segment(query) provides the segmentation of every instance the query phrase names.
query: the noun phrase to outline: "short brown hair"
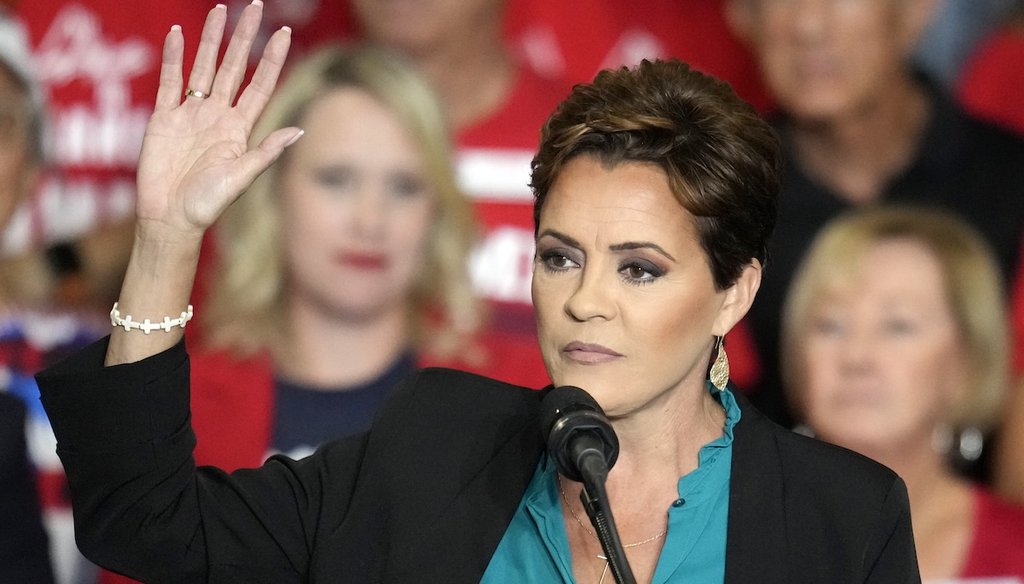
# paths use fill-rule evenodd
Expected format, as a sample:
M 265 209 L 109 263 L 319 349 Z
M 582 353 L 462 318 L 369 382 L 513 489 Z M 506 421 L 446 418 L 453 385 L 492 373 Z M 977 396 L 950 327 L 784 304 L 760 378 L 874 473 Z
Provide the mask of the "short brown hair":
M 532 161 L 532 186 L 535 196 L 534 217 L 536 229 L 548 193 L 566 163 L 579 154 L 591 154 L 610 166 L 626 161 L 655 163 L 666 172 L 670 186 L 681 205 L 696 218 L 696 226 L 718 289 L 729 288 L 752 258 L 766 263 L 768 239 L 774 227 L 781 155 L 778 137 L 750 105 L 738 98 L 726 83 L 696 71 L 678 60 L 645 60 L 635 67 L 601 71 L 592 83 L 577 85 L 544 125 L 539 151 Z

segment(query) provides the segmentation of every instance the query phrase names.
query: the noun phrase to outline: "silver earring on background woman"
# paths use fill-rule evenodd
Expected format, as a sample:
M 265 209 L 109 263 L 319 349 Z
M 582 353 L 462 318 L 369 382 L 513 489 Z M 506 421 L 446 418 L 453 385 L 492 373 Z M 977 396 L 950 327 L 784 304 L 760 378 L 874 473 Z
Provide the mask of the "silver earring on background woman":
M 958 467 L 968 467 L 977 461 L 983 454 L 985 436 L 977 427 L 967 426 L 957 429 L 949 424 L 940 424 L 933 433 L 932 446 L 936 451 L 945 455 Z
M 958 452 L 961 458 L 970 464 L 976 461 L 981 457 L 984 447 L 984 434 L 977 428 L 972 426 L 968 426 L 961 429 L 958 436 L 957 444 Z
M 709 378 L 713 386 L 720 391 L 725 390 L 729 382 L 730 372 L 729 363 L 724 344 L 724 336 L 718 336 L 716 345 L 717 355 L 709 373 Z

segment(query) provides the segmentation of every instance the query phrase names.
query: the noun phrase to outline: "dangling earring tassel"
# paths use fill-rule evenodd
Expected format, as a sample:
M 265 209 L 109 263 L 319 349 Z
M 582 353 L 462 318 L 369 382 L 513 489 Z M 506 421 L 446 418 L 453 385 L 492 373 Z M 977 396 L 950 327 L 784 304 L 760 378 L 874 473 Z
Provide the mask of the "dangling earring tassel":
M 713 386 L 720 391 L 725 390 L 729 382 L 730 372 L 729 362 L 724 345 L 724 336 L 719 336 L 717 343 L 717 356 L 710 370 L 709 377 Z

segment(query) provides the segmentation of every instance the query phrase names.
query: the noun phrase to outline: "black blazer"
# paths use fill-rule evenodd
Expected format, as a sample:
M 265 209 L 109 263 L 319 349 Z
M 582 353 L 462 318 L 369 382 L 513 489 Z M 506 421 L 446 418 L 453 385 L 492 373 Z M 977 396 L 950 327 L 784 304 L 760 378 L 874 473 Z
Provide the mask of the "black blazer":
M 79 546 L 95 562 L 148 581 L 275 582 L 478 582 L 534 474 L 543 447 L 536 416 L 543 393 L 456 371 L 429 368 L 410 379 L 386 405 L 368 434 L 325 445 L 313 456 L 296 462 L 277 456 L 258 469 L 228 474 L 209 468 L 195 469 L 190 455 L 195 439 L 188 422 L 188 360 L 182 345 L 138 363 L 103 369 L 104 341 L 38 376 L 44 401 L 58 437 L 58 449 L 71 482 Z M 919 582 L 905 488 L 897 475 L 864 457 L 789 432 L 774 425 L 737 395 L 743 415 L 735 430 L 725 577 L 727 583 L 862 582 Z

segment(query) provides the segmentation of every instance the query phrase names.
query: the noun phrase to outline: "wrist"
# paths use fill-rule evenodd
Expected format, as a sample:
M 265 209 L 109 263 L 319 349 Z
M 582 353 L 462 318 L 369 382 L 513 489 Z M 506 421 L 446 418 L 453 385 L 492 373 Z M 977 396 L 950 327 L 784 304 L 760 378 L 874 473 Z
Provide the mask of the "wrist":
M 193 259 L 197 260 L 204 235 L 203 230 L 196 230 L 184 231 L 180 229 L 169 228 L 165 225 L 139 220 L 136 226 L 133 243 L 133 255 L 143 255 L 172 260 Z

